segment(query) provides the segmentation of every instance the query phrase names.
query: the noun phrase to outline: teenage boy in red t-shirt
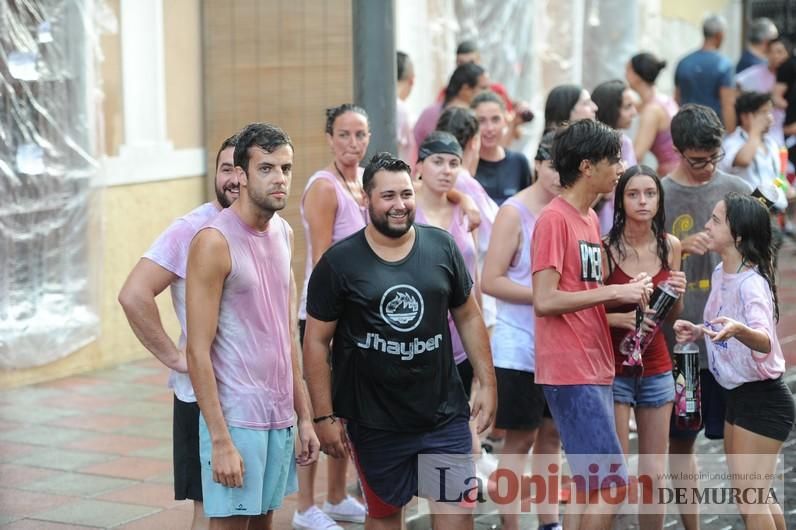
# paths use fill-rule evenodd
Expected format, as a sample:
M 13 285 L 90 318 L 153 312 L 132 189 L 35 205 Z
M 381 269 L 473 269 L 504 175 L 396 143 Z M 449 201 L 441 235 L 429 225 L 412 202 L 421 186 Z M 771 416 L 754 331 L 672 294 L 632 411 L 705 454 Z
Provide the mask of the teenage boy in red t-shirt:
M 534 231 L 532 249 L 534 305 L 536 316 L 536 379 L 543 386 L 545 395 L 561 436 L 573 477 L 583 477 L 585 481 L 573 480 L 579 493 L 594 493 L 611 486 L 623 486 L 627 476 L 621 449 L 614 427 L 612 384 L 614 376 L 613 351 L 604 304 L 638 304 L 645 307 L 652 290 L 651 278 L 644 273 L 629 284 L 602 286 L 602 257 L 598 219 L 591 207 L 599 195 L 612 192 L 623 170 L 620 158 L 620 134 L 595 120 L 583 119 L 557 131 L 553 145 L 553 165 L 559 171 L 562 193 L 541 211 Z M 613 510 L 594 503 L 595 497 L 585 508 L 568 510 L 563 527 L 584 530 L 610 528 L 614 517 Z M 611 464 L 620 465 L 617 471 Z

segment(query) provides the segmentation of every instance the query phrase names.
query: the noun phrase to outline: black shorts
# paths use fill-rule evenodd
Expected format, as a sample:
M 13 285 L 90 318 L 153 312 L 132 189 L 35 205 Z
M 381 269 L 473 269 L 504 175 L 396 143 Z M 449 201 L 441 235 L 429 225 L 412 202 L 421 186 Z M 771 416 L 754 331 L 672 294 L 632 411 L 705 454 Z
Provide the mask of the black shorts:
M 785 442 L 793 427 L 796 413 L 793 396 L 781 377 L 775 380 L 770 379 L 766 380 L 746 383 L 726 392 L 727 399 L 726 422 L 766 437 Z
M 726 391 L 715 379 L 711 372 L 703 368 L 700 372 L 701 412 L 706 438 L 714 440 L 723 439 L 724 435 L 724 425 L 726 409 Z M 695 430 L 686 430 L 678 429 L 675 423 L 675 411 L 673 406 L 670 422 L 670 438 L 681 439 L 695 439 L 702 428 Z
M 471 389 L 474 377 L 473 369 L 469 359 L 465 359 L 465 360 L 458 364 L 456 367 L 464 388 L 466 396 L 469 402 L 471 393 Z
M 189 403 L 179 400 L 175 394 L 173 412 L 173 453 L 174 487 L 175 500 L 183 500 L 188 499 L 201 502 L 203 498 L 202 494 L 201 471 L 199 452 L 199 407 L 197 403 Z
M 352 453 L 362 487 L 369 517 L 384 518 L 395 514 L 415 496 L 425 497 L 437 500 L 460 499 L 463 491 L 472 489 L 475 470 L 472 458 L 472 440 L 467 416 L 458 416 L 447 423 L 428 432 L 395 432 L 369 428 L 355 422 L 346 421 L 346 429 Z
M 500 429 L 519 430 L 532 430 L 538 428 L 541 423 L 543 417 L 553 418 L 544 396 L 542 386 L 535 383 L 534 373 L 511 369 L 495 367 L 497 385 L 498 405 L 495 422 L 495 427 Z

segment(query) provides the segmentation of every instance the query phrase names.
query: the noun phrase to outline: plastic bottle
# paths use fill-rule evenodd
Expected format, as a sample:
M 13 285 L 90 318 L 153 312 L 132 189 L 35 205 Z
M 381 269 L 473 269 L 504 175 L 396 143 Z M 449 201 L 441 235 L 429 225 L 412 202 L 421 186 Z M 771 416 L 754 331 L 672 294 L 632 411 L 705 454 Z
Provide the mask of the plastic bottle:
M 702 424 L 701 407 L 701 390 L 698 361 L 699 351 L 698 345 L 693 342 L 677 343 L 674 348 L 674 356 L 675 366 L 673 372 L 675 383 L 675 395 L 674 406 L 675 424 L 679 430 L 699 430 Z
M 628 357 L 623 363 L 623 374 L 628 376 L 633 375 L 641 375 L 643 368 L 642 355 L 649 345 L 658 329 L 678 299 L 678 296 L 667 280 L 656 285 L 650 299 L 649 308 L 655 313 L 646 315 L 638 309 L 636 313 L 636 329 L 627 333 L 619 347 L 620 352 Z M 642 330 L 642 324 L 645 316 L 651 319 L 655 324 L 655 329 L 648 331 Z

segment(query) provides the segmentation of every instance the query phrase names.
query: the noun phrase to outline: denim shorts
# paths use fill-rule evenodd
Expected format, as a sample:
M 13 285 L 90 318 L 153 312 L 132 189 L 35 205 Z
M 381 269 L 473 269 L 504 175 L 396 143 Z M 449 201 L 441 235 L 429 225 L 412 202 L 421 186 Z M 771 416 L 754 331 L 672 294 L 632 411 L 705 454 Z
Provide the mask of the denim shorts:
M 613 385 L 613 398 L 615 403 L 625 404 L 634 407 L 642 407 L 657 408 L 674 401 L 675 390 L 673 377 L 671 371 L 646 377 L 616 376 Z

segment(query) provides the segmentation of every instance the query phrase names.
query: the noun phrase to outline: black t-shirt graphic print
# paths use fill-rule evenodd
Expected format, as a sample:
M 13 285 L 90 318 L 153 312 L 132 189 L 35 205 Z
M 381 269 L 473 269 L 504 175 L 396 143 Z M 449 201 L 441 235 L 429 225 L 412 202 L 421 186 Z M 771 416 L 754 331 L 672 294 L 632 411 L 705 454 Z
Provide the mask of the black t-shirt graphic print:
M 334 412 L 339 416 L 372 428 L 398 432 L 431 430 L 460 415 L 468 414 L 467 399 L 453 359 L 447 318 L 448 310 L 463 305 L 470 293 L 472 282 L 463 259 L 451 237 L 442 229 L 415 224 L 416 238 L 409 255 L 397 262 L 387 262 L 379 258 L 369 246 L 362 230 L 332 246 L 318 262 L 309 281 L 307 309 L 310 316 L 323 321 L 338 321 L 332 347 L 332 389 Z

